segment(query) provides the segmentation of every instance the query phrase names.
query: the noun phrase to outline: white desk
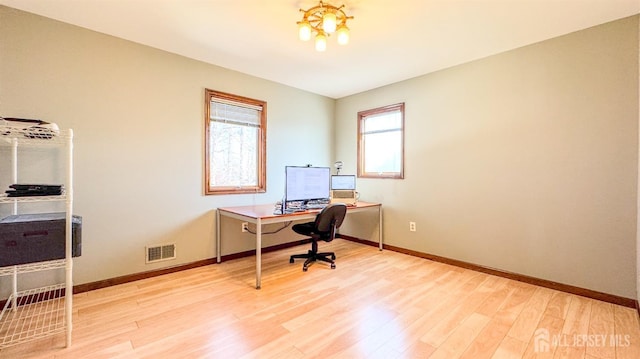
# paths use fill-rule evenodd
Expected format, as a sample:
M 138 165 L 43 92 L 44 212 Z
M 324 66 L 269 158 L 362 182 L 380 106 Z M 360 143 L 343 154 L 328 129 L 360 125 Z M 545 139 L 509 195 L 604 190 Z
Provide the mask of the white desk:
M 280 215 L 274 215 L 274 204 L 268 204 L 266 205 L 242 206 L 234 207 L 218 208 L 216 212 L 216 241 L 217 262 L 221 263 L 221 244 L 222 240 L 221 231 L 221 217 L 224 216 L 255 224 L 256 226 L 256 289 L 261 289 L 261 257 L 262 235 L 262 225 L 302 220 L 314 220 L 319 210 L 311 210 Z M 357 202 L 356 206 L 347 206 L 347 214 L 352 213 L 369 210 L 377 210 L 379 218 L 379 248 L 381 251 L 383 247 L 382 238 L 382 209 L 380 203 Z

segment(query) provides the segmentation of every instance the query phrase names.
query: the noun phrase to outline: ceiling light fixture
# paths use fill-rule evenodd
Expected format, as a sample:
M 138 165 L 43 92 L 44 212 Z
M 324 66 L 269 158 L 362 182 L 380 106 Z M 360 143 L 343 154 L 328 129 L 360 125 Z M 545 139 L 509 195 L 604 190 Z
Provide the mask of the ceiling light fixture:
M 307 10 L 299 9 L 304 13 L 302 21 L 297 22 L 299 31 L 299 38 L 304 41 L 309 41 L 315 32 L 315 46 L 316 50 L 321 52 L 326 50 L 327 44 L 327 37 L 336 32 L 338 43 L 343 46 L 349 42 L 349 29 L 347 26 L 347 20 L 353 19 L 353 16 L 349 16 L 343 11 L 344 5 L 337 7 L 320 1 L 318 5 Z

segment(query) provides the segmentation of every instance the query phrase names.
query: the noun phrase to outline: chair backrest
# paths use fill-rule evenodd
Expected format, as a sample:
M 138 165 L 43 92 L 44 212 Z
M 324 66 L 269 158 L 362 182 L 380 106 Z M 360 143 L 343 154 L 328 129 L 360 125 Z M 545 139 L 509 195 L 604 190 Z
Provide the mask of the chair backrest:
M 320 233 L 325 233 L 330 235 L 330 237 L 333 237 L 335 229 L 340 227 L 343 222 L 347 209 L 346 205 L 341 203 L 334 203 L 326 206 L 316 217 L 315 223 L 316 231 Z

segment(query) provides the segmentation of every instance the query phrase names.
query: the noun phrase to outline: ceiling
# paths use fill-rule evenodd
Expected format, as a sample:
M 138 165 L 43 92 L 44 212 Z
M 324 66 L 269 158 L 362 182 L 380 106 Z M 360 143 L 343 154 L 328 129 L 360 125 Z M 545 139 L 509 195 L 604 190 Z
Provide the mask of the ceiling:
M 334 38 L 329 38 L 326 53 L 317 53 L 312 42 L 298 41 L 296 22 L 302 18 L 299 9 L 307 9 L 318 4 L 313 0 L 0 0 L 2 4 L 167 51 L 333 98 L 339 98 L 428 73 L 639 13 L 640 0 L 324 0 L 336 6 L 344 4 L 347 14 L 356 17 L 348 23 L 351 33 L 350 44 L 339 46 Z

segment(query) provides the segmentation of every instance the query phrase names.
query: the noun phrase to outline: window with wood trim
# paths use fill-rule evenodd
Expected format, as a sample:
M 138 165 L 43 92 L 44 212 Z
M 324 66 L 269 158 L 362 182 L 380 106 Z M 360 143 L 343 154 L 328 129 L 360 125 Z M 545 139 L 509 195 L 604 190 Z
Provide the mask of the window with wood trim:
M 400 179 L 404 178 L 404 103 L 397 104 L 359 112 L 358 117 L 358 176 L 373 178 L 393 178 Z
M 205 194 L 226 194 L 266 192 L 266 102 L 207 89 L 205 89 Z

